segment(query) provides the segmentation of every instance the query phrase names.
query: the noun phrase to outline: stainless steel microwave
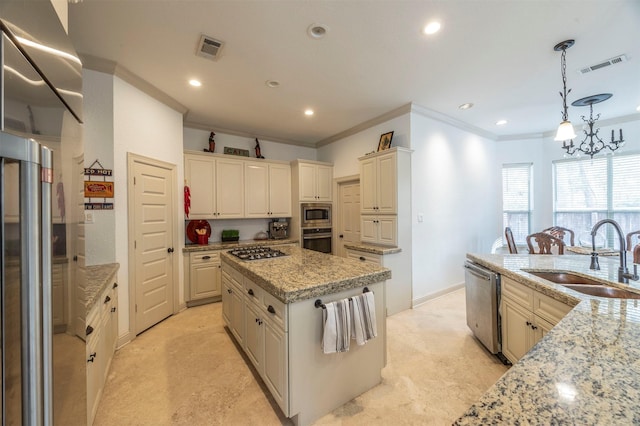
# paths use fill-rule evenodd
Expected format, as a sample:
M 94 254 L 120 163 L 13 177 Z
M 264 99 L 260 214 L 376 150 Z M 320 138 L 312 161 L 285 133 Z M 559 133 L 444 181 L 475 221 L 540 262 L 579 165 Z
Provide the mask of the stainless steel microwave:
M 332 205 L 323 203 L 301 203 L 301 227 L 331 227 L 332 217 Z

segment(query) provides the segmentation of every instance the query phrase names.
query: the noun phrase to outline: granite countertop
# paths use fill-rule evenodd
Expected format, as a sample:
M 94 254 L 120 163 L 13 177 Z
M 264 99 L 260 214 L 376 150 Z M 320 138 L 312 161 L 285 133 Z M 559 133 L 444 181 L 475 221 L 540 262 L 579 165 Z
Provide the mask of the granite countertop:
M 384 246 L 362 243 L 345 243 L 344 246 L 345 248 L 374 254 L 382 255 L 386 255 L 401 252 L 402 250 L 401 248 L 393 246 Z
M 334 293 L 353 288 L 365 286 L 386 280 L 391 278 L 391 270 L 375 265 L 368 264 L 355 260 L 326 254 L 297 247 L 281 247 L 281 250 L 289 256 L 253 261 L 243 261 L 225 252 L 221 254 L 222 261 L 227 263 L 239 270 L 250 279 L 278 299 L 285 303 L 289 303 Z
M 111 283 L 112 279 L 119 269 L 119 263 L 110 263 L 101 265 L 88 266 L 84 268 L 85 272 L 86 285 L 85 288 L 85 302 L 86 314 L 88 314 L 95 304 L 99 296 L 106 287 Z
M 459 425 L 500 424 L 636 424 L 640 422 L 640 300 L 600 298 L 582 294 L 529 274 L 525 270 L 552 271 L 569 271 L 592 278 L 608 285 L 640 292 L 640 282 L 633 282 L 628 286 L 617 282 L 618 258 L 600 258 L 601 271 L 589 270 L 589 256 L 572 256 L 468 254 L 468 258 L 491 269 L 559 300 L 577 306 L 496 383 L 454 424 Z
M 239 246 L 256 245 L 271 245 L 294 244 L 298 244 L 300 240 L 294 239 L 268 239 L 264 240 L 242 240 L 235 242 L 214 242 L 206 245 L 190 244 L 186 245 L 183 249 L 183 253 L 203 251 L 214 250 L 227 250 L 235 248 Z

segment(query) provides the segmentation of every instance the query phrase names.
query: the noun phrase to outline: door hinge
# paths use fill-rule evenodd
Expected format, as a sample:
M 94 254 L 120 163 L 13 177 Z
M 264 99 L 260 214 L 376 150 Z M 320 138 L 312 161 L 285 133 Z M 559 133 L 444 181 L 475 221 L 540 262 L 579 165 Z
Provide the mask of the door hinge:
M 134 240 L 134 249 L 138 248 L 137 247 L 137 241 Z
M 138 307 L 136 303 L 135 305 L 135 310 L 136 314 L 138 310 Z
M 133 180 L 133 184 L 136 185 L 136 177 L 134 176 Z

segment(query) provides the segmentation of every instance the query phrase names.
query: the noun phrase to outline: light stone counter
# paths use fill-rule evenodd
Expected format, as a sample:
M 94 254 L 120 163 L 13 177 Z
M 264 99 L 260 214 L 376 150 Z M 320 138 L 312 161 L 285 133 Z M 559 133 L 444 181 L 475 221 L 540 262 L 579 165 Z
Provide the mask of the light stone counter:
M 640 300 L 599 298 L 582 294 L 529 274 L 524 270 L 553 271 L 571 271 L 597 280 L 609 285 L 640 292 L 640 283 L 634 282 L 629 286 L 617 282 L 618 258 L 600 258 L 601 271 L 589 271 L 589 256 L 572 256 L 468 254 L 468 258 L 491 269 L 559 300 L 578 305 L 494 385 L 454 424 L 459 425 L 502 424 L 532 424 L 536 425 L 569 424 L 573 425 L 640 424 Z
M 355 260 L 339 257 L 297 247 L 283 247 L 279 249 L 289 255 L 283 257 L 250 261 L 241 260 L 236 257 L 225 252 L 221 254 L 222 261 L 230 264 L 272 295 L 285 303 L 290 303 L 334 293 L 353 288 L 374 284 L 391 278 L 391 271 L 386 268 L 361 262 Z
M 111 263 L 109 264 L 89 266 L 85 267 L 86 284 L 85 291 L 85 302 L 86 314 L 88 314 L 96 302 L 97 298 L 111 281 L 119 269 L 119 263 Z
M 385 255 L 402 252 L 401 248 L 393 246 L 394 247 L 360 243 L 347 243 L 343 245 L 345 248 L 374 254 Z
M 190 244 L 186 245 L 183 249 L 183 253 L 213 250 L 230 250 L 242 246 L 250 246 L 254 245 L 257 246 L 266 245 L 271 246 L 287 244 L 298 244 L 300 240 L 294 239 L 267 239 L 265 240 L 242 240 L 235 242 L 214 242 L 206 245 Z

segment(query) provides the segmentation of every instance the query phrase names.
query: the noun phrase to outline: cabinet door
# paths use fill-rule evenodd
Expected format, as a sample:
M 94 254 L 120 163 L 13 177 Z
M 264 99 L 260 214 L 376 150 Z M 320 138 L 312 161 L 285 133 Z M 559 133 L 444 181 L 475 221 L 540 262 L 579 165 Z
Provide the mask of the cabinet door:
M 378 237 L 377 242 L 381 244 L 389 245 L 394 246 L 397 244 L 397 218 L 394 214 L 394 216 L 378 216 L 377 219 Z
M 330 166 L 317 165 L 317 178 L 316 193 L 318 201 L 326 201 L 331 202 L 332 200 L 333 171 L 333 168 Z
M 245 163 L 245 217 L 268 217 L 269 210 L 270 184 L 268 164 Z
M 375 243 L 377 240 L 377 225 L 376 220 L 377 220 L 375 216 L 367 216 L 363 215 L 361 218 L 361 241 L 366 242 Z
M 535 316 L 535 322 L 533 330 L 532 341 L 532 346 L 536 345 L 555 325 L 551 323 L 542 318 Z
M 292 213 L 291 204 L 291 167 L 288 165 L 271 164 L 269 167 L 269 217 L 290 217 Z
M 221 282 L 221 274 L 220 270 L 221 266 L 218 259 L 217 262 L 197 264 L 191 266 L 190 277 L 190 292 L 191 300 L 200 299 L 215 296 L 219 296 L 221 293 L 220 280 Z
M 518 304 L 503 296 L 501 306 L 502 328 L 502 352 L 514 365 L 520 358 L 526 354 L 533 345 L 532 340 L 532 330 L 530 326 L 532 314 Z
M 301 163 L 298 165 L 299 175 L 299 195 L 300 201 L 317 201 L 317 172 L 316 174 L 317 166 L 313 164 L 307 164 Z
M 231 329 L 232 307 L 232 294 L 233 290 L 231 285 L 226 277 L 226 273 L 223 273 L 222 284 L 222 316 L 225 323 Z
M 213 158 L 207 158 L 196 156 L 185 155 L 185 180 L 190 189 L 190 195 L 191 205 L 189 219 L 202 219 L 213 218 L 216 212 L 215 199 L 215 162 Z
M 280 328 L 268 321 L 263 324 L 264 332 L 264 370 L 263 379 L 274 398 L 284 413 L 288 413 L 288 359 L 287 340 L 288 334 L 283 332 Z
M 95 312 L 89 315 L 87 322 L 94 330 L 86 339 L 86 357 L 87 361 L 86 365 L 87 405 L 87 424 L 91 425 L 95 416 L 102 387 L 102 368 L 101 364 L 103 355 L 100 351 L 101 331 L 99 324 L 99 317 Z
M 376 179 L 377 183 L 377 213 L 392 214 L 397 213 L 397 178 L 396 153 L 386 155 L 377 158 L 377 175 Z
M 244 162 L 236 160 L 216 159 L 216 177 L 215 181 L 216 201 L 217 208 L 215 217 L 220 219 L 225 218 L 240 218 L 244 217 Z
M 246 353 L 260 375 L 264 374 L 263 373 L 264 345 L 264 321 L 262 317 L 261 312 L 253 303 L 247 303 L 245 306 L 245 321 L 246 327 L 244 340 L 245 344 Z
M 360 191 L 361 213 L 377 213 L 375 208 L 377 203 L 376 196 L 377 191 L 376 164 L 375 158 L 362 160 L 360 163 L 360 180 L 361 178 Z
M 230 328 L 238 343 L 242 346 L 244 346 L 244 335 L 245 331 L 244 312 L 245 306 L 242 290 L 235 286 L 233 286 L 231 296 L 231 309 Z

